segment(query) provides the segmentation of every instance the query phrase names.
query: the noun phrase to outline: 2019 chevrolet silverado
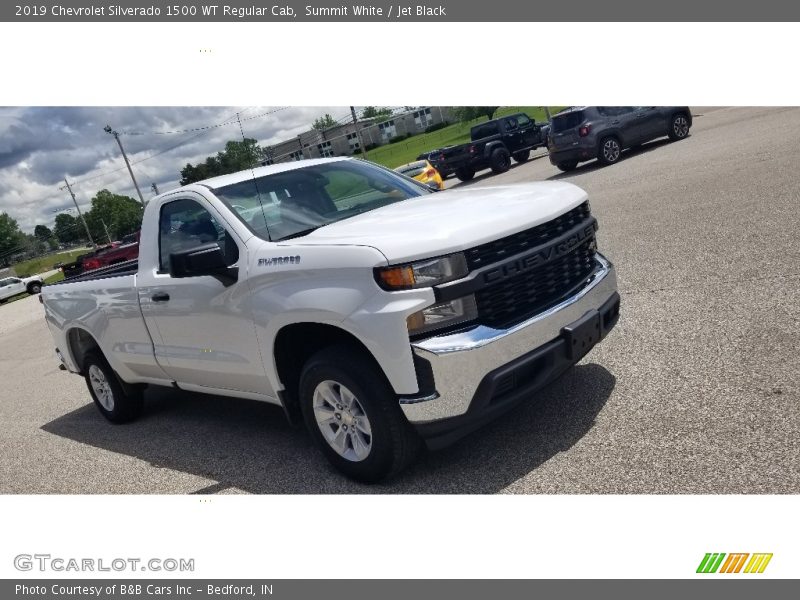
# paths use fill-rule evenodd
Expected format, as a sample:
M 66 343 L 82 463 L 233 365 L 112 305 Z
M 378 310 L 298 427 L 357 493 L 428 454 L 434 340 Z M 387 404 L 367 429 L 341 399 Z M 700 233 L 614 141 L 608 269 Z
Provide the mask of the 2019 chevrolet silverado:
M 552 117 L 548 143 L 549 156 L 551 163 L 563 171 L 574 170 L 580 162 L 596 159 L 604 166 L 618 162 L 624 149 L 637 146 L 658 138 L 668 136 L 672 141 L 687 138 L 692 122 L 690 107 L 608 107 L 575 107 L 564 110 Z
M 379 166 L 358 159 L 334 158 L 276 164 L 188 185 L 150 200 L 144 214 L 138 259 L 43 288 L 44 313 L 64 369 L 83 376 L 99 412 L 115 424 L 133 419 L 143 410 L 142 389 L 149 384 L 280 404 L 291 421 L 303 420 L 319 449 L 338 470 L 359 481 L 374 482 L 407 466 L 425 443 L 433 449 L 446 445 L 524 400 L 582 358 L 618 322 L 619 304 L 614 266 L 596 250 L 596 222 L 583 189 L 562 181 L 432 192 L 428 187 Z

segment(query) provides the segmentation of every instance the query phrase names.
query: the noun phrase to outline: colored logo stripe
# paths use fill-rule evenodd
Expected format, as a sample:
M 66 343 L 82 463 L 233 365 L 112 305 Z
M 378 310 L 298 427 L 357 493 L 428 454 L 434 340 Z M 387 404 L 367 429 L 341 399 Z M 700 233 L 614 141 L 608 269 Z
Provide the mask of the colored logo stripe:
M 703 559 L 697 569 L 696 573 L 716 573 L 726 553 L 706 553 Z
M 759 553 L 757 554 L 753 554 L 744 571 L 746 573 L 763 573 L 771 559 L 773 555 L 772 553 Z
M 730 553 L 720 569 L 720 573 L 739 573 L 741 570 L 749 554 L 750 553 Z

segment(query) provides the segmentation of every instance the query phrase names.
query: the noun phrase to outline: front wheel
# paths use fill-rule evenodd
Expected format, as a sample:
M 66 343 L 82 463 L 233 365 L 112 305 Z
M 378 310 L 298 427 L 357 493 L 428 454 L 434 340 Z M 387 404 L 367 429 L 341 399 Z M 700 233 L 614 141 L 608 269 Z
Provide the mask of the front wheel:
M 690 129 L 688 118 L 684 113 L 680 113 L 672 117 L 669 130 L 668 135 L 671 140 L 680 140 L 687 137 Z
M 132 421 L 141 414 L 143 407 L 143 399 L 142 390 L 136 387 L 123 385 L 104 357 L 100 353 L 92 351 L 87 353 L 84 359 L 83 371 L 87 386 L 96 406 L 103 416 L 110 421 L 117 424 Z
M 28 293 L 32 295 L 39 294 L 41 291 L 41 283 L 37 282 L 30 283 L 27 289 Z
M 421 447 L 421 441 L 401 411 L 397 398 L 383 374 L 369 356 L 349 346 L 337 346 L 320 351 L 309 360 L 302 372 L 299 389 L 299 400 L 305 423 L 315 443 L 333 466 L 350 478 L 367 483 L 374 483 L 400 471 L 413 461 Z

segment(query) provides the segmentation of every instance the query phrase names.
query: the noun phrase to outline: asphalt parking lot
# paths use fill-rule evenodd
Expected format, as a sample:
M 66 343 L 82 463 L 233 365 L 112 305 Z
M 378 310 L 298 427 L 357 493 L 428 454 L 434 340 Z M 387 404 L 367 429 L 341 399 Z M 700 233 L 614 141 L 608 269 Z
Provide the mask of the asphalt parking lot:
M 674 144 L 660 140 L 624 154 L 621 163 L 604 169 L 589 162 L 566 176 L 541 157 L 498 176 L 479 176 L 467 185 L 486 186 L 562 178 L 586 189 L 600 224 L 599 247 L 617 265 L 623 314 L 614 332 L 578 365 L 528 403 L 444 451 L 429 454 L 395 480 L 376 486 L 363 486 L 344 479 L 328 466 L 303 430 L 288 426 L 279 408 L 254 402 L 152 389 L 146 393 L 146 415 L 126 426 L 110 426 L 92 405 L 83 380 L 58 370 L 39 301 L 33 297 L 0 307 L 0 493 L 462 493 L 800 493 L 800 240 L 800 108 L 698 108 L 690 138 Z

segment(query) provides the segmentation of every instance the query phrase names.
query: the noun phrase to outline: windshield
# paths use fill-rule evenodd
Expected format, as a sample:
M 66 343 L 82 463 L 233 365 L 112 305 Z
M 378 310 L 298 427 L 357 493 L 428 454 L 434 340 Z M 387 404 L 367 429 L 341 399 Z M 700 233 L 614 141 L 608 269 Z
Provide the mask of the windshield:
M 215 189 L 214 193 L 225 202 L 248 224 L 255 234 L 264 239 L 275 241 L 304 235 L 322 226 L 391 204 L 433 192 L 384 168 L 359 160 L 343 160 L 309 166 L 260 177 Z

